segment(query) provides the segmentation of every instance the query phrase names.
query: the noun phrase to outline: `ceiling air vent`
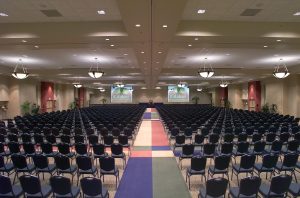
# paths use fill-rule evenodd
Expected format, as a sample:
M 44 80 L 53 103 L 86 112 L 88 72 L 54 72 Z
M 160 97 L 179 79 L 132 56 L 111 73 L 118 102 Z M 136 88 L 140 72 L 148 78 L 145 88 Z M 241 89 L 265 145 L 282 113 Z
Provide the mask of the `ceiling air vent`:
M 263 9 L 246 9 L 239 15 L 242 16 L 255 16 Z
M 124 57 L 116 57 L 116 59 L 124 59 Z
M 62 14 L 56 10 L 54 9 L 49 9 L 45 10 L 40 10 L 42 13 L 48 17 L 62 17 Z

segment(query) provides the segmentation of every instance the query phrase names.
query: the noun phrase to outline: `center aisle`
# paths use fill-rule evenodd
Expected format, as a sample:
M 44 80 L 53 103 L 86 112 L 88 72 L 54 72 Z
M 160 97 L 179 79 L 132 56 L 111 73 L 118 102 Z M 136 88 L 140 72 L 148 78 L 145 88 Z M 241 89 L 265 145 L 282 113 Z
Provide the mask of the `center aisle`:
M 168 140 L 156 109 L 152 108 L 148 108 L 144 114 L 142 123 L 133 147 L 132 152 L 116 193 L 115 198 L 139 198 L 141 197 L 146 198 L 169 198 L 174 197 L 187 198 L 191 197 L 171 149 L 169 145 Z

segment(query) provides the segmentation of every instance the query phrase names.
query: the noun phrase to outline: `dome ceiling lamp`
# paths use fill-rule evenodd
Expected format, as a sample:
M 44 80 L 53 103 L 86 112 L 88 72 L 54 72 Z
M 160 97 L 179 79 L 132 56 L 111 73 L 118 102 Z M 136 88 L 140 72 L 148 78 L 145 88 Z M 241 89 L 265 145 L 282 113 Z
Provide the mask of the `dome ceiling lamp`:
M 282 59 L 281 60 L 280 58 L 279 63 L 275 68 L 273 74 L 273 76 L 279 79 L 282 79 L 288 77 L 290 74 L 287 68 L 285 63 L 284 63 Z
M 224 88 L 228 86 L 228 82 L 224 81 L 224 77 L 223 77 L 219 85 L 220 87 Z
M 73 84 L 75 88 L 81 88 L 83 85 L 80 83 L 75 83 Z
M 185 82 L 179 81 L 177 85 L 178 87 L 182 88 L 187 87 L 187 83 Z
M 214 74 L 213 68 L 212 67 L 210 63 L 208 67 L 206 64 L 207 58 L 205 58 L 204 61 L 203 68 L 199 69 L 198 73 L 201 77 L 205 78 L 209 78 L 213 76 Z
M 116 82 L 114 85 L 116 86 L 114 87 L 123 88 L 125 86 L 124 83 L 120 82 Z
M 103 87 L 99 87 L 98 90 L 102 93 L 106 91 Z
M 93 66 L 91 66 L 89 72 L 88 71 L 89 76 L 95 79 L 102 77 L 104 74 L 104 72 L 100 69 L 99 68 L 98 58 L 95 58 L 96 65 L 94 69 Z
M 24 66 L 22 62 L 22 59 L 19 59 L 19 61 L 15 67 L 13 72 L 12 75 L 14 78 L 19 79 L 26 79 L 29 75 L 29 73 L 28 73 L 26 68 Z M 24 71 L 18 71 L 18 68 L 19 66 L 23 68 L 21 69 Z
M 197 88 L 196 91 L 200 92 L 204 89 L 201 88 Z

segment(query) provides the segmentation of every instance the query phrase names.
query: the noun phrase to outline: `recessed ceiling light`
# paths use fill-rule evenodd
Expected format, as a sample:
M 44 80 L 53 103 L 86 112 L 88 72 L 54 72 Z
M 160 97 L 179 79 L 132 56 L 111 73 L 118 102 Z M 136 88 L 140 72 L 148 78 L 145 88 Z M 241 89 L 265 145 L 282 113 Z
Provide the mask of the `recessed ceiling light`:
M 3 17 L 7 17 L 8 15 L 8 14 L 1 12 L 0 11 L 0 16 Z
M 199 40 L 197 37 L 193 40 Z
M 169 27 L 166 25 L 161 26 L 164 28 L 165 28 Z
M 190 47 L 193 45 L 189 44 L 187 45 Z
M 157 61 L 156 63 L 158 64 L 161 63 Z
M 111 39 L 107 38 L 104 40 L 108 41 Z
M 143 54 L 146 52 L 142 51 L 140 52 Z
M 199 14 L 203 14 L 207 11 L 204 9 L 200 9 L 196 12 Z
M 155 87 L 155 89 L 161 89 L 161 87 L 157 87 L 159 86 Z
M 129 54 L 126 53 L 122 55 L 126 56 Z
M 275 41 L 280 42 L 283 40 L 278 39 Z
M 103 10 L 99 10 L 96 12 L 100 15 L 105 15 L 107 13 Z
M 109 46 L 114 47 L 114 45 L 112 44 Z
M 226 56 L 230 56 L 229 52 L 228 54 L 227 52 Z
M 297 12 L 292 15 L 296 16 L 300 16 L 300 12 Z
M 160 52 L 159 50 L 158 54 L 162 54 L 161 50 Z
M 24 43 L 28 42 L 26 40 L 22 40 L 23 44 Z
M 137 27 L 141 27 L 141 25 L 139 24 L 134 25 Z
M 33 46 L 36 48 L 39 48 L 39 46 L 37 45 Z
M 266 48 L 269 46 L 266 45 L 262 47 Z
M 73 54 L 73 56 L 77 56 L 77 54 Z
M 145 61 L 142 63 L 146 64 L 148 62 Z
M 279 54 L 274 54 L 275 57 L 279 56 L 277 55 Z
M 144 89 L 148 89 L 145 87 L 141 87 L 141 89 L 146 90 Z

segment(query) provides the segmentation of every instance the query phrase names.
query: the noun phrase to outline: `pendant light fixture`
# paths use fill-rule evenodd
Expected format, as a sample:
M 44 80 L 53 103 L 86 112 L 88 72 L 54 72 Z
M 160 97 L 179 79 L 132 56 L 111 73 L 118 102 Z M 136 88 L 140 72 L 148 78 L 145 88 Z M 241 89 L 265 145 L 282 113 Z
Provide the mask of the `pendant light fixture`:
M 199 92 L 203 91 L 202 90 L 202 88 L 197 88 L 196 90 Z
M 224 88 L 228 86 L 228 82 L 224 81 L 224 77 L 223 77 L 219 85 L 220 85 L 220 87 Z
M 187 86 L 187 84 L 185 82 L 179 81 L 177 85 L 178 87 L 183 88 Z
M 273 74 L 274 77 L 281 79 L 288 77 L 290 74 L 287 68 L 285 63 L 284 63 L 282 59 L 280 59 L 278 64 L 275 68 Z
M 105 92 L 105 89 L 101 87 L 97 89 L 102 93 Z
M 123 88 L 125 85 L 121 82 L 116 82 L 115 84 L 114 82 L 114 86 L 119 88 Z
M 73 84 L 75 88 L 81 88 L 83 85 L 80 83 L 75 83 Z
M 92 67 L 94 66 L 91 66 L 89 72 L 88 71 L 89 76 L 96 79 L 102 77 L 104 73 L 101 69 L 99 71 L 99 67 L 98 63 L 99 65 L 98 60 L 98 58 L 95 58 L 95 63 L 96 61 L 95 66 L 95 68 Z
M 14 77 L 18 79 L 25 79 L 29 76 L 29 72 L 28 74 L 27 70 L 24 66 L 22 62 L 22 59 L 19 59 L 19 61 L 15 67 L 13 72 L 12 75 Z M 22 71 L 18 71 L 18 68 L 19 66 L 22 67 Z
M 214 74 L 213 68 L 212 68 L 211 64 L 207 67 L 206 63 L 207 59 L 206 57 L 204 60 L 203 68 L 201 68 L 198 72 L 199 75 L 204 78 L 209 78 L 213 76 Z

